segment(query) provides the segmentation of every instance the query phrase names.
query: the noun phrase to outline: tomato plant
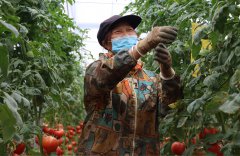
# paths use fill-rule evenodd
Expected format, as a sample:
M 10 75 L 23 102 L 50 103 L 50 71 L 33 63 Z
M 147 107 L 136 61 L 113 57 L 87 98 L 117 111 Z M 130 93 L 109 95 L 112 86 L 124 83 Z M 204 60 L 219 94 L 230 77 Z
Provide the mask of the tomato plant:
M 73 0 L 16 0 L 0 0 L 0 32 L 1 36 L 0 43 L 0 134 L 0 153 L 3 155 L 9 155 L 13 152 L 14 146 L 14 142 L 25 142 L 27 147 L 34 147 L 24 151 L 28 155 L 44 155 L 40 147 L 36 152 L 35 145 L 29 140 L 33 140 L 36 135 L 41 139 L 42 132 L 48 133 L 49 128 L 43 123 L 46 122 L 50 128 L 50 134 L 55 133 L 54 129 L 58 130 L 65 125 L 76 125 L 84 117 L 83 98 L 83 90 L 84 60 L 85 56 L 80 49 L 84 46 L 83 41 L 86 37 L 87 30 L 81 29 L 74 23 L 73 19 L 68 16 L 64 10 L 64 6 L 67 2 L 72 4 Z M 55 136 L 59 138 L 64 135 L 58 131 Z M 63 124 L 56 127 L 52 126 L 60 123 Z

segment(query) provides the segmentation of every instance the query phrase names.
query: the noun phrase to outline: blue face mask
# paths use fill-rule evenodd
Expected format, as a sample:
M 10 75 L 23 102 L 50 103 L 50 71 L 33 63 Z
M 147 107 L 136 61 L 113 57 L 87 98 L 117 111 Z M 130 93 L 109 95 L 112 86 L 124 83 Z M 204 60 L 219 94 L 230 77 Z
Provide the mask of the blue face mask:
M 127 36 L 123 37 L 112 39 L 112 50 L 114 53 L 118 53 L 120 51 L 124 49 L 129 50 L 132 46 L 136 45 L 138 38 L 137 40 L 137 36 Z

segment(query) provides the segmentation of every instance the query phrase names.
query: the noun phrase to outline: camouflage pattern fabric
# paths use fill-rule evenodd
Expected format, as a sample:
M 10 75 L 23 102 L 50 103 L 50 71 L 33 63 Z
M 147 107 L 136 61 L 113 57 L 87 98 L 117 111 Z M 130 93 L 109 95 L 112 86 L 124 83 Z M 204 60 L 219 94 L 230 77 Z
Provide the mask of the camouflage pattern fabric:
M 122 51 L 113 56 L 109 56 L 109 53 L 105 55 L 98 60 L 89 65 L 87 69 L 84 81 L 84 103 L 87 114 L 81 136 L 79 140 L 78 149 L 78 155 L 105 156 L 126 156 L 130 155 L 145 156 L 158 156 L 160 151 L 159 146 L 158 120 L 160 116 L 166 115 L 168 109 L 167 105 L 175 101 L 180 98 L 182 94 L 179 77 L 175 76 L 172 80 L 161 80 L 158 75 L 153 72 L 143 69 L 141 62 L 138 62 L 131 57 L 127 51 Z

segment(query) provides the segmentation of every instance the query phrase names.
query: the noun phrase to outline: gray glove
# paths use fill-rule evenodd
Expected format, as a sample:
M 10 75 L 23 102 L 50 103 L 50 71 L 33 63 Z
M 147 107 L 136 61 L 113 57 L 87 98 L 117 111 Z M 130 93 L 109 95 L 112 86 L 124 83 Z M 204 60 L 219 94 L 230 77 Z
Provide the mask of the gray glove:
M 171 67 L 172 67 L 172 59 L 171 55 L 168 50 L 164 44 L 160 43 L 161 44 L 158 44 L 154 50 L 154 60 L 158 62 L 160 64 L 161 64 L 167 69 Z
M 176 38 L 177 36 L 177 28 L 170 26 L 163 26 L 161 27 L 154 27 L 150 33 L 142 40 L 138 42 L 137 46 L 137 50 L 142 54 L 144 55 L 145 54 L 152 49 L 156 47 L 159 43 L 168 44 L 172 43 Z

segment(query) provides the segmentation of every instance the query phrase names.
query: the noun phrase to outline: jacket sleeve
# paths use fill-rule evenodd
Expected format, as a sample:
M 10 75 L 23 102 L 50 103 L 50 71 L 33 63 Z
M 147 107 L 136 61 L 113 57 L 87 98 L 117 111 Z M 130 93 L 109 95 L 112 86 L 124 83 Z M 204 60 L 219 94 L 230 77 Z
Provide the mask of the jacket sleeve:
M 181 85 L 180 77 L 176 75 L 173 79 L 169 80 L 163 80 L 159 78 L 160 80 L 160 112 L 160 116 L 164 116 L 167 115 L 169 109 L 170 109 L 168 105 L 177 101 L 178 100 L 183 98 L 183 87 Z
M 132 69 L 135 65 L 136 65 L 137 61 L 133 59 L 130 55 L 128 51 L 121 51 L 112 57 L 108 59 L 102 60 L 98 60 L 94 62 L 87 67 L 84 81 L 85 85 L 85 92 L 87 93 L 96 94 L 99 92 L 106 92 L 112 90 L 120 81 L 124 79 L 124 78 Z

